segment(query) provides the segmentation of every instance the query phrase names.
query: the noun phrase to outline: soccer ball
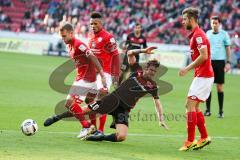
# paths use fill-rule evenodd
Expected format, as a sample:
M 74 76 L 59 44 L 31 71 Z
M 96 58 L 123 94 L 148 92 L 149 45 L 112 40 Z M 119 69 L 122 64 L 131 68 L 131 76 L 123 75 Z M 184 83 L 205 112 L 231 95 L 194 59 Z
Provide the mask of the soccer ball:
M 21 125 L 21 129 L 23 134 L 27 136 L 31 136 L 35 134 L 36 133 L 38 129 L 38 125 L 37 124 L 34 120 L 30 119 L 27 119 L 23 121 Z

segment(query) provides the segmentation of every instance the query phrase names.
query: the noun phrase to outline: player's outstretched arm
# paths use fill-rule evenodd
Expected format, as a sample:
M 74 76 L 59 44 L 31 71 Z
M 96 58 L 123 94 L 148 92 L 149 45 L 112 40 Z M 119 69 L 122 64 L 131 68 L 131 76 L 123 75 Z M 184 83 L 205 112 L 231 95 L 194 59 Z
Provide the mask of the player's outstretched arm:
M 169 129 L 167 125 L 166 125 L 164 121 L 163 110 L 161 103 L 159 99 L 154 99 L 155 106 L 156 112 L 158 116 L 159 122 L 159 126 L 163 127 L 168 130 Z
M 130 65 L 132 65 L 136 63 L 136 60 L 135 55 L 137 55 L 141 53 L 149 54 L 153 54 L 152 50 L 153 51 L 155 49 L 157 49 L 157 47 L 147 47 L 149 48 L 141 49 L 137 49 L 129 50 L 127 53 L 128 57 L 128 61 Z

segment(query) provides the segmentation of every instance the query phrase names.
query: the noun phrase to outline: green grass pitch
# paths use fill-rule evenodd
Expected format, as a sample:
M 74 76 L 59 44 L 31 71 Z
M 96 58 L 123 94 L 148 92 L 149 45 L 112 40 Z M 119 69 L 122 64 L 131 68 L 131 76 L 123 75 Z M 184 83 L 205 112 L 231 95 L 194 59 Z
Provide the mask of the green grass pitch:
M 149 116 L 155 112 L 153 101 L 149 98 L 143 98 L 136 106 L 131 115 L 129 134 L 126 141 L 120 143 L 79 141 L 76 137 L 80 129 L 79 122 L 71 122 L 61 121 L 47 128 L 43 126 L 43 120 L 53 114 L 55 105 L 67 96 L 56 92 L 49 88 L 48 79 L 52 71 L 58 66 L 67 60 L 65 58 L 5 53 L 0 53 L 0 160 L 46 160 L 50 159 L 55 160 L 64 159 L 73 160 L 77 159 L 82 160 L 129 160 L 196 160 L 240 160 L 239 151 L 240 129 L 238 124 L 240 120 L 239 112 L 240 113 L 239 103 L 240 91 L 239 82 L 240 76 L 226 74 L 225 97 L 225 119 L 216 119 L 218 108 L 215 85 L 213 89 L 212 108 L 212 117 L 206 118 L 208 130 L 213 142 L 205 148 L 199 151 L 179 152 L 178 149 L 182 144 L 186 137 L 185 110 L 184 105 L 186 96 L 192 77 L 192 72 L 185 77 L 181 78 L 177 76 L 178 69 L 170 69 L 161 79 L 173 84 L 173 90 L 169 93 L 160 97 L 166 116 L 166 122 L 171 130 L 167 131 L 158 126 L 158 122 Z M 25 136 L 21 133 L 20 126 L 21 122 L 28 118 L 32 118 L 38 123 L 39 131 L 33 136 Z M 106 133 L 114 132 L 108 127 L 112 119 L 109 116 L 106 126 Z M 66 82 L 70 84 L 73 78 L 72 73 Z M 200 106 L 204 110 L 205 106 Z

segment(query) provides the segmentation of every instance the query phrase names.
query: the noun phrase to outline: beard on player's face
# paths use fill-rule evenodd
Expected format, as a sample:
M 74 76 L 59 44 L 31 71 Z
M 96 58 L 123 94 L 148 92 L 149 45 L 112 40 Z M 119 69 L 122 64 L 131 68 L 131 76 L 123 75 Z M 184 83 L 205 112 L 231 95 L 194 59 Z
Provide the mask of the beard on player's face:
M 192 30 L 192 25 L 188 24 L 187 26 L 186 24 L 186 29 L 188 30 Z

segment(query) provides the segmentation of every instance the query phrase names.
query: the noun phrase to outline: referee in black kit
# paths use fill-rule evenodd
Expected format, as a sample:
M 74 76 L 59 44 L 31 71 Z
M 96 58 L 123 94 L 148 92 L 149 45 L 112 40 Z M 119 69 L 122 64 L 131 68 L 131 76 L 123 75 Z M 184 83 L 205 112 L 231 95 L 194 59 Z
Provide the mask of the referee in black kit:
M 227 32 L 220 28 L 220 19 L 218 16 L 215 16 L 211 17 L 211 30 L 207 31 L 207 36 L 210 42 L 211 50 L 211 55 L 212 65 L 214 72 L 214 79 L 215 77 L 214 83 L 216 83 L 217 91 L 218 95 L 219 111 L 218 118 L 224 118 L 223 109 L 224 96 L 223 87 L 224 82 L 225 78 L 225 72 L 229 71 L 231 68 L 231 64 L 230 60 L 231 56 L 231 48 L 230 50 L 231 41 L 229 36 Z M 206 110 L 204 115 L 207 116 L 211 116 L 210 106 L 211 102 L 211 93 L 210 95 L 206 102 Z

